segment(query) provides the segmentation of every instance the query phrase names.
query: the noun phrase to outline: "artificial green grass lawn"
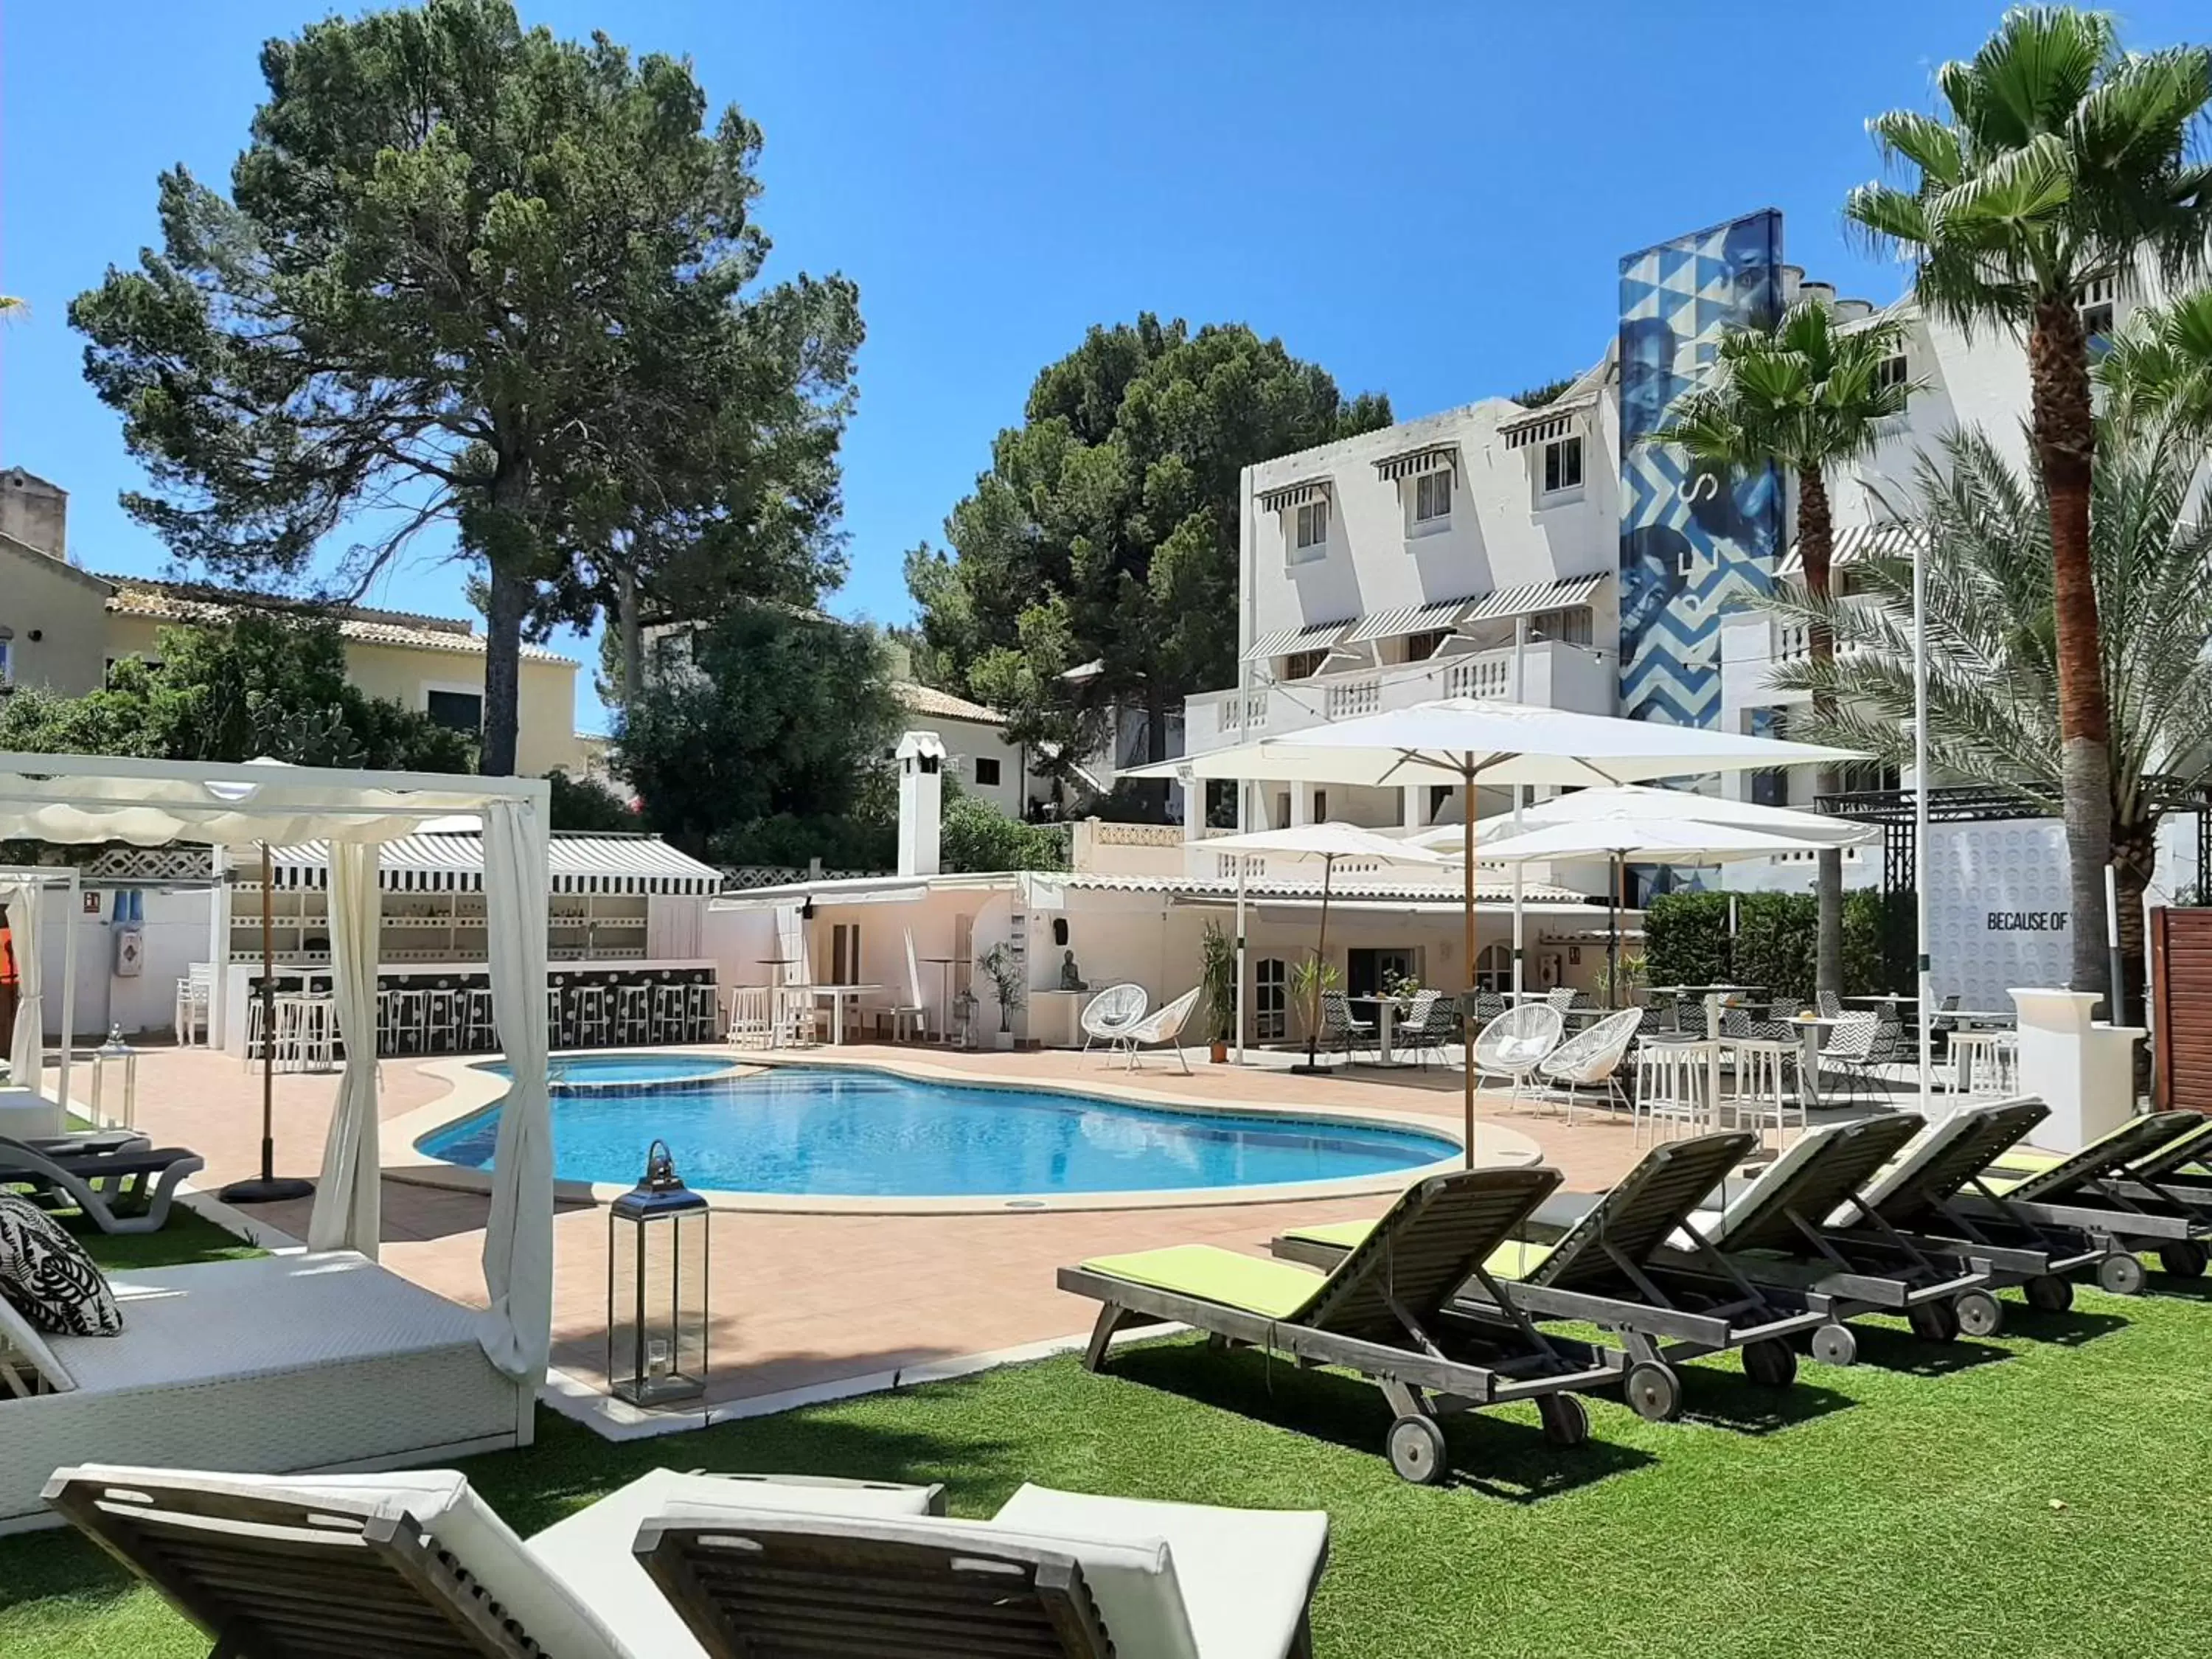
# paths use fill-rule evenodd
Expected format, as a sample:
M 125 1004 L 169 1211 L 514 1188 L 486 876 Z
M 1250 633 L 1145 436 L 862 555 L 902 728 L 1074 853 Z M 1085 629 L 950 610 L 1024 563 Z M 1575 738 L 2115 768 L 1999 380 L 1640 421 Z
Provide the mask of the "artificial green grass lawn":
M 1863 1363 L 1845 1371 L 1806 1364 L 1791 1394 L 1762 1395 L 1725 1358 L 1687 1368 L 1688 1421 L 1647 1425 L 1615 1403 L 1592 1403 L 1593 1440 L 1571 1453 L 1547 1449 L 1525 1406 L 1450 1421 L 1455 1484 L 1421 1489 L 1398 1482 L 1377 1452 L 1389 1414 L 1375 1389 L 1346 1379 L 1177 1339 L 1118 1352 L 1109 1375 L 1089 1376 L 1072 1358 L 623 1446 L 543 1412 L 537 1445 L 464 1466 L 501 1515 L 527 1534 L 653 1466 L 806 1472 L 946 1482 L 955 1514 L 985 1516 L 1025 1479 L 1070 1489 L 1255 1507 L 1322 1507 L 1333 1519 L 1332 1559 L 1315 1610 L 1322 1659 L 1616 1655 L 1741 1659 L 2066 1655 L 2074 1659 L 2203 1654 L 2212 1643 L 2212 1569 L 2204 1565 L 2204 1499 L 2212 1472 L 2212 1286 L 2153 1279 L 2154 1295 L 2126 1301 L 2085 1293 L 2071 1316 L 2036 1316 L 2008 1296 L 2005 1337 L 1936 1348 L 1876 1322 L 1861 1322 Z M 200 1659 L 206 1644 L 153 1595 L 71 1535 L 0 1540 L 0 1651 L 12 1659 Z

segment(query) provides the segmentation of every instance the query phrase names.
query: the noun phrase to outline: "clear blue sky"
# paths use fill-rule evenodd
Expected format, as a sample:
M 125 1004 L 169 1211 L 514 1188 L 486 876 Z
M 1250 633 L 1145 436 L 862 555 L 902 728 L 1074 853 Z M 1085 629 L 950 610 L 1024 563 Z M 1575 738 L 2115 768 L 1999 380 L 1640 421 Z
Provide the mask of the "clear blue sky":
M 1847 292 L 1887 301 L 1900 283 L 1844 246 L 1838 209 L 1846 188 L 1877 170 L 1863 118 L 1882 107 L 1928 105 L 1932 66 L 1976 47 L 2002 11 L 1997 0 L 1864 0 L 1848 7 L 1634 0 L 1455 4 L 1032 3 L 850 0 L 844 5 L 528 0 L 524 18 L 574 35 L 603 26 L 634 49 L 688 53 L 714 103 L 738 102 L 766 131 L 760 220 L 776 244 L 769 274 L 838 269 L 858 281 L 868 334 L 844 471 L 852 574 L 835 608 L 886 621 L 908 614 L 899 562 L 969 487 L 1040 367 L 1077 344 L 1086 325 L 1150 310 L 1199 320 L 1243 320 L 1328 368 L 1346 391 L 1382 390 L 1407 417 L 1578 371 L 1601 352 L 1613 323 L 1619 255 L 1759 205 L 1784 210 L 1788 256 Z M 113 417 L 88 391 L 67 301 L 155 236 L 155 174 L 174 161 L 223 183 L 260 94 L 257 47 L 321 14 L 311 3 L 199 0 L 190 5 L 9 0 L 0 17 L 0 290 L 27 297 L 32 315 L 0 337 L 0 465 L 21 465 L 71 490 L 71 549 L 90 568 L 159 573 L 167 551 L 115 504 L 139 480 Z M 462 615 L 462 569 L 430 550 L 388 581 L 376 603 Z M 2203 0 L 2142 0 L 2123 9 L 2130 43 L 2149 47 L 2212 33 Z M 605 721 L 586 686 L 576 714 L 585 730 Z

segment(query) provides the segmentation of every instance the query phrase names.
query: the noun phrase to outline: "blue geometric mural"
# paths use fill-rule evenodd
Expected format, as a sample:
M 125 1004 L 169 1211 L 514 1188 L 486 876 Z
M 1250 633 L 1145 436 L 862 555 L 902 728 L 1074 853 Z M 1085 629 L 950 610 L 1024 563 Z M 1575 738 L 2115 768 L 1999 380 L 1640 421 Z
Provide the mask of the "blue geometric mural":
M 1620 264 L 1621 479 L 1620 550 L 1621 713 L 1630 717 L 1700 726 L 1715 724 L 1720 709 L 1717 645 L 1721 614 L 1770 589 L 1782 531 L 1784 495 L 1771 468 L 1729 481 L 1694 469 L 1678 448 L 1637 441 L 1662 424 L 1668 405 L 1706 373 L 1723 331 L 1770 319 L 1781 310 L 1782 221 L 1778 211 L 1765 210 L 1626 256 Z

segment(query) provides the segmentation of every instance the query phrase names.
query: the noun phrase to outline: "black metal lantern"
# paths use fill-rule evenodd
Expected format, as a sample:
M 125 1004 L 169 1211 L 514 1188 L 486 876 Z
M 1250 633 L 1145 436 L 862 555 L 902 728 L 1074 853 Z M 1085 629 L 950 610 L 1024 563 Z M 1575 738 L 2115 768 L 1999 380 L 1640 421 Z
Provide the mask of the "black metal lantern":
M 704 1392 L 708 1366 L 708 1305 L 709 1282 L 710 1212 L 705 1198 L 684 1186 L 665 1142 L 656 1139 L 650 1147 L 647 1168 L 638 1185 L 610 1205 L 606 1372 L 611 1394 L 641 1407 L 696 1397 Z

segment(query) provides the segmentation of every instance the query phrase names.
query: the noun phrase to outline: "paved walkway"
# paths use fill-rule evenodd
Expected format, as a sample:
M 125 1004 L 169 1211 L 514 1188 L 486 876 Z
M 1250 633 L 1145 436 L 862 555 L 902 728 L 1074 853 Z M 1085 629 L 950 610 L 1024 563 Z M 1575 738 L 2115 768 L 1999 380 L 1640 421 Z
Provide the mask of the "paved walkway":
M 1178 1243 L 1210 1242 L 1263 1255 L 1267 1238 L 1285 1223 L 1373 1214 L 1377 1202 L 1369 1199 L 1171 1209 L 899 1217 L 730 1213 L 716 1218 L 712 1305 L 716 1401 L 742 1399 L 1062 1338 L 1085 1329 L 1094 1308 L 1055 1289 L 1054 1269 L 1095 1255 Z M 1425 1115 L 1456 1126 L 1462 1109 L 1457 1073 L 1363 1070 L 1322 1078 L 1197 1063 L 1190 1078 L 1156 1060 L 1133 1074 L 1071 1052 L 960 1054 L 927 1051 L 930 1062 L 994 1079 L 1113 1081 L 1188 1099 Z M 160 1144 L 191 1146 L 208 1160 L 198 1183 L 209 1190 L 258 1170 L 261 1079 L 234 1059 L 204 1050 L 154 1050 L 140 1060 L 137 1123 Z M 398 1272 L 456 1300 L 482 1305 L 480 1258 L 484 1199 L 386 1180 L 383 1259 Z M 601 1375 L 606 1293 L 606 1217 L 596 1206 L 564 1206 L 556 1220 L 555 1365 L 592 1382 Z M 1556 1115 L 1505 1115 L 1485 1100 L 1482 1117 L 1530 1135 L 1577 1189 L 1607 1185 L 1635 1161 L 1626 1126 L 1583 1116 L 1569 1130 Z M 287 1075 L 275 1080 L 276 1172 L 313 1177 L 335 1091 L 334 1077 Z M 446 1085 L 405 1060 L 385 1063 L 381 1114 L 387 1120 L 442 1097 Z M 296 1237 L 305 1237 L 307 1206 L 304 1201 L 246 1212 Z M 916 1051 L 853 1047 L 842 1056 L 894 1058 Z

